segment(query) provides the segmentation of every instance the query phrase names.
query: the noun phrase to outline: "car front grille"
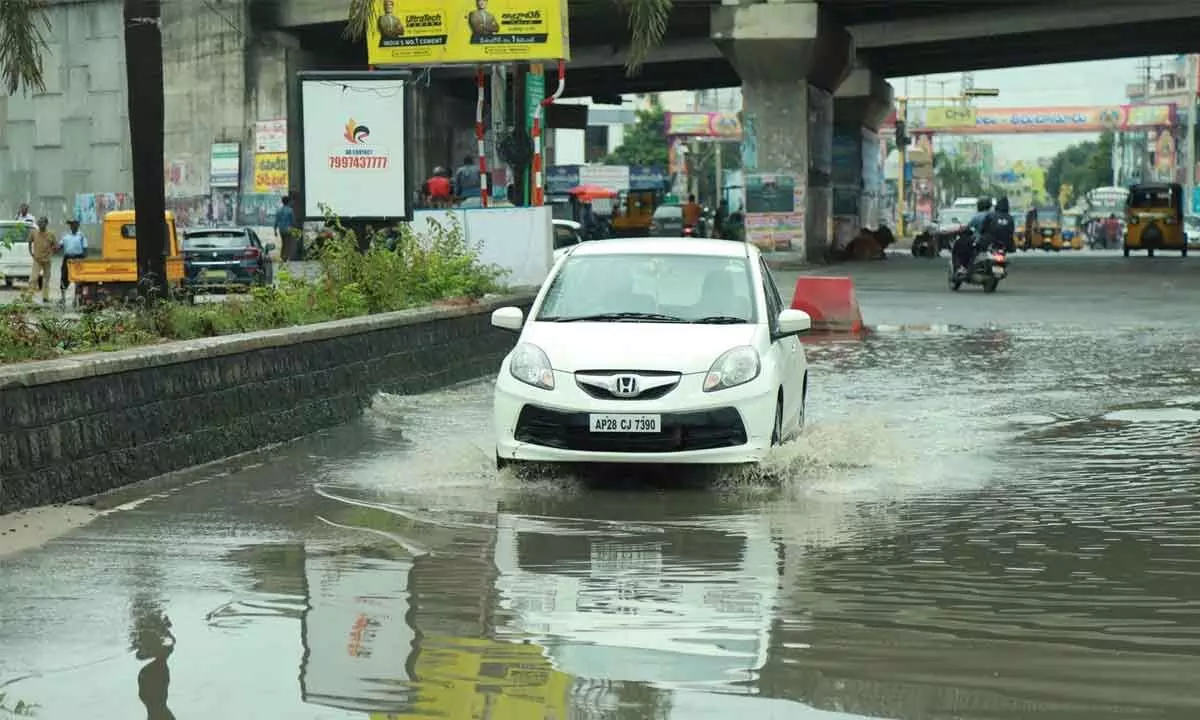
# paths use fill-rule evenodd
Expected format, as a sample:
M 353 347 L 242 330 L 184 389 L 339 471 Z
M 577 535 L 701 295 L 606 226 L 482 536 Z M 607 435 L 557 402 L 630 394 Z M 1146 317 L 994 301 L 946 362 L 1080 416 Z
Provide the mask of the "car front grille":
M 747 442 L 746 431 L 739 414 L 733 407 L 688 413 L 665 413 L 661 415 L 661 431 L 657 433 L 592 433 L 589 429 L 589 414 L 557 411 L 526 404 L 521 410 L 514 435 L 514 440 L 541 446 L 578 451 L 644 453 L 682 452 L 741 446 Z
M 640 401 L 660 399 L 679 386 L 682 376 L 680 372 L 655 371 L 629 371 L 595 370 L 593 371 L 580 371 L 575 374 L 577 386 L 590 397 L 605 400 Z M 642 385 L 664 383 L 655 387 L 650 387 L 631 397 L 617 395 L 608 388 L 597 385 L 594 381 L 602 379 L 608 380 L 623 375 L 634 376 Z

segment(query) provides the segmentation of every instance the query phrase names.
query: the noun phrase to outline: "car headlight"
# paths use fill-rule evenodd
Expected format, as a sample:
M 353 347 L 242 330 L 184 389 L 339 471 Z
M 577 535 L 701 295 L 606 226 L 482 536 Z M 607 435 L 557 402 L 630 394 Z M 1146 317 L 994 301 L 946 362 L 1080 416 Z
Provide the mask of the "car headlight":
M 754 380 L 759 374 L 761 370 L 761 364 L 759 354 L 752 346 L 740 346 L 732 349 L 722 354 L 713 364 L 705 376 L 703 384 L 703 391 L 708 392 L 739 386 Z
M 553 390 L 555 386 L 553 371 L 547 356 L 538 346 L 528 343 L 521 343 L 514 349 L 510 362 L 510 373 L 516 379 L 524 383 L 537 387 L 549 390 Z

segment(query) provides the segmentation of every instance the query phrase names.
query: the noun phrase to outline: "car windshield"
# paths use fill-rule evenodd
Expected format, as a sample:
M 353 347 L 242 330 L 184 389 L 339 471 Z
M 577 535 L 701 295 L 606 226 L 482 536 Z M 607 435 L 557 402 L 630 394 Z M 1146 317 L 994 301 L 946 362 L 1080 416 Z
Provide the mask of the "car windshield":
M 1169 188 L 1159 188 L 1149 187 L 1132 190 L 1129 197 L 1129 203 L 1131 207 L 1141 209 L 1165 209 L 1171 207 L 1171 193 Z
M 13 223 L 0 226 L 0 246 L 7 244 L 15 245 L 26 242 L 31 230 L 29 226 L 24 223 Z
M 241 249 L 250 245 L 249 240 L 244 232 L 230 230 L 228 231 L 210 231 L 198 233 L 190 233 L 184 238 L 184 249 Z
M 657 207 L 652 216 L 655 219 L 678 219 L 682 218 L 682 206 L 676 205 L 665 205 Z
M 642 322 L 727 324 L 756 322 L 756 302 L 750 265 L 745 257 L 718 257 L 701 255 L 632 253 L 572 256 L 554 277 L 536 319 L 549 322 L 593 321 L 602 322 Z

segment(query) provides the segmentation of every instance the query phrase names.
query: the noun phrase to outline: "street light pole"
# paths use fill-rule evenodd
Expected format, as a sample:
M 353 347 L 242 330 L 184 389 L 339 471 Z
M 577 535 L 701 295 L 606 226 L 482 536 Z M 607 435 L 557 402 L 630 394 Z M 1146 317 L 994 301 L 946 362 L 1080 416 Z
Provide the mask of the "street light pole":
M 907 191 L 905 177 L 908 153 L 905 140 L 908 133 L 907 122 L 908 103 L 912 98 L 905 96 L 897 98 L 897 131 L 896 135 L 899 166 L 897 186 L 898 193 L 897 202 L 897 233 L 900 238 L 906 235 L 906 225 L 904 217 L 907 207 Z M 962 95 L 955 96 L 935 97 L 924 96 L 918 99 L 926 103 L 930 101 L 938 101 L 961 102 L 965 104 L 967 99 L 977 97 L 999 97 L 999 90 L 995 88 L 971 88 L 964 88 Z
M 1193 198 L 1196 184 L 1196 132 L 1197 120 L 1196 116 L 1198 91 L 1197 86 L 1198 74 L 1200 70 L 1197 66 L 1200 62 L 1200 56 L 1193 54 L 1189 54 L 1187 60 L 1187 99 L 1186 104 L 1188 116 L 1185 152 L 1186 172 L 1186 196 L 1185 205 L 1192 212 L 1196 211 Z
M 906 237 L 905 213 L 906 209 L 906 182 L 907 158 L 907 140 L 898 132 L 896 137 L 899 167 L 897 186 L 898 193 L 896 206 L 897 210 L 897 233 L 899 237 Z M 907 133 L 907 117 L 908 97 L 900 97 L 897 102 L 897 127 L 902 127 L 905 134 Z

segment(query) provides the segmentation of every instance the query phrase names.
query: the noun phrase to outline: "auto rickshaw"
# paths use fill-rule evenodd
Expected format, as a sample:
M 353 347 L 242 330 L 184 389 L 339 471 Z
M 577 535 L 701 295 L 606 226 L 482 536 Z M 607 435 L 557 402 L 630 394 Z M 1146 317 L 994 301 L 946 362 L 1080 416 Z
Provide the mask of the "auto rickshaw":
M 1126 231 L 1122 254 L 1128 258 L 1132 250 L 1146 250 L 1148 257 L 1154 257 L 1155 250 L 1177 250 L 1185 258 L 1189 252 L 1183 220 L 1183 187 L 1175 182 L 1131 185 L 1126 205 Z
M 1038 215 L 1037 234 L 1032 240 L 1032 246 L 1035 250 L 1039 248 L 1047 252 L 1051 251 L 1058 252 L 1063 249 L 1063 239 L 1061 218 L 1056 207 L 1038 207 Z
M 1062 214 L 1062 245 L 1064 250 L 1081 250 L 1084 246 L 1084 235 L 1081 225 L 1081 214 L 1073 211 Z

